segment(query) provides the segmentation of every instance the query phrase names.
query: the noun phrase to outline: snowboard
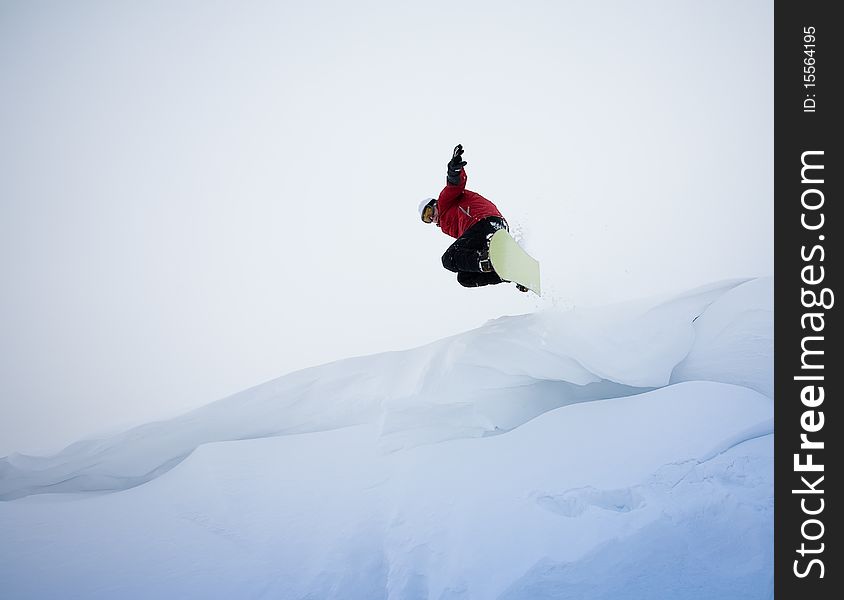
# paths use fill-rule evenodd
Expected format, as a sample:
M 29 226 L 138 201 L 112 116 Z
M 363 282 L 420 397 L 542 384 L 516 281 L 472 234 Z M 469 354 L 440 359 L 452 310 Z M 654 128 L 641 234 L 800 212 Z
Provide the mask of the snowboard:
M 490 241 L 489 252 L 490 260 L 495 271 L 503 280 L 520 284 L 541 296 L 539 262 L 525 252 L 506 230 L 501 229 L 495 232 Z

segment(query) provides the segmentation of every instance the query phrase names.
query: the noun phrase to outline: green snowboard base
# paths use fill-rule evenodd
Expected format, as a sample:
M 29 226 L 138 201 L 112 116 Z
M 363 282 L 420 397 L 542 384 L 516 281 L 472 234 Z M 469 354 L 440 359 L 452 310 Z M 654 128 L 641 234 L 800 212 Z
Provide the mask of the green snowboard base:
M 489 256 L 495 271 L 503 280 L 517 283 L 529 289 L 538 295 L 541 295 L 539 263 L 522 249 L 507 231 L 502 229 L 495 232 L 490 241 Z

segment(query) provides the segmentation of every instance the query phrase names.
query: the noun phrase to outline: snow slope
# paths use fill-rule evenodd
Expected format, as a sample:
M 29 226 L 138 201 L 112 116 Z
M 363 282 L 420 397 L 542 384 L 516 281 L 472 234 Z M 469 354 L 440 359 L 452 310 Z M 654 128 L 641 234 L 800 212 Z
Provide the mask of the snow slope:
M 721 282 L 677 297 L 607 307 L 503 317 L 475 330 L 416 349 L 345 360 L 291 374 L 169 421 L 149 424 L 108 439 L 81 442 L 52 457 L 8 456 L 0 462 L 0 575 L 4 598 L 82 597 L 327 598 L 772 598 L 773 511 L 772 280 Z

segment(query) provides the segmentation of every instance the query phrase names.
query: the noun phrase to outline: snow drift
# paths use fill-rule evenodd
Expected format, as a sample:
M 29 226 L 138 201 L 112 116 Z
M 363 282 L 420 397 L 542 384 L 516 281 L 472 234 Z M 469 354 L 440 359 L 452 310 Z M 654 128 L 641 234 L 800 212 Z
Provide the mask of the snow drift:
M 49 458 L 13 455 L 0 460 L 0 573 L 7 597 L 409 598 L 767 598 L 772 596 L 773 527 L 772 438 L 772 279 L 721 282 L 674 298 L 563 312 L 552 310 L 494 320 L 478 329 L 413 350 L 349 359 L 290 374 L 169 421 L 148 424 L 107 439 L 80 442 Z

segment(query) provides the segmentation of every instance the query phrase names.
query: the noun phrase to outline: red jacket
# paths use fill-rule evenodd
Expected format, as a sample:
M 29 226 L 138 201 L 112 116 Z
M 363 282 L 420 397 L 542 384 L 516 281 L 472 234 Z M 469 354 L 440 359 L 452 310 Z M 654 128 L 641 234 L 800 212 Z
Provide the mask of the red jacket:
M 466 230 L 479 221 L 485 218 L 494 216 L 503 218 L 496 206 L 491 202 L 479 194 L 465 189 L 467 176 L 464 168 L 460 175 L 460 183 L 456 185 L 447 185 L 441 192 L 437 201 L 437 207 L 439 214 L 439 220 L 438 225 L 444 233 L 456 238 L 461 236 Z

